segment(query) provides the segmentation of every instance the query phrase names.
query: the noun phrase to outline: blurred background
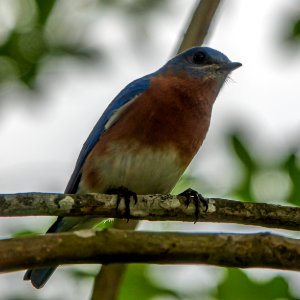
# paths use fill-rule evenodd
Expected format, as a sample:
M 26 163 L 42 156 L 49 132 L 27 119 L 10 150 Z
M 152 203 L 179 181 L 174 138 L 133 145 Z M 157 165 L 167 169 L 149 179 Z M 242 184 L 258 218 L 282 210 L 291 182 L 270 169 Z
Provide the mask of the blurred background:
M 82 145 L 106 106 L 127 83 L 157 69 L 175 53 L 193 11 L 199 1 L 161 0 L 59 0 L 0 0 L 0 193 L 33 192 L 63 192 L 69 178 Z M 215 104 L 210 131 L 203 147 L 173 192 L 179 192 L 188 186 L 197 189 L 207 196 L 227 197 L 240 200 L 300 205 L 300 189 L 299 135 L 300 127 L 300 2 L 296 0 L 255 0 L 249 1 L 225 0 L 219 7 L 205 44 L 224 52 L 231 60 L 243 62 L 243 66 L 232 74 L 231 79 L 223 88 Z M 240 299 L 300 299 L 299 273 L 294 272 L 256 269 L 245 270 L 200 266 L 172 266 L 132 265 L 127 272 L 119 299 L 185 299 Z M 22 281 L 23 272 L 0 275 L 0 298 L 5 300 L 30 299 L 89 299 L 93 282 L 98 266 L 61 267 L 42 290 L 34 290 L 29 283 Z M 266 230 L 258 227 L 204 223 L 188 224 L 173 222 L 143 222 L 140 228 L 144 230 L 161 230 L 221 232 L 252 232 Z M 53 218 L 39 217 L 0 219 L 0 234 L 2 238 L 44 232 Z M 298 233 L 281 230 L 277 232 L 296 237 Z

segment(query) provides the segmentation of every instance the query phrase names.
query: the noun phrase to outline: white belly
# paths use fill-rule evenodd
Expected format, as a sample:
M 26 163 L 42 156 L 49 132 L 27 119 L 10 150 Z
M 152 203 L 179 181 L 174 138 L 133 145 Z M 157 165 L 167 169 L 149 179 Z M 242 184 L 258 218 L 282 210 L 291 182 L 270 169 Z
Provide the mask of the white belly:
M 111 145 L 107 154 L 97 158 L 93 167 L 93 170 L 97 169 L 100 175 L 99 179 L 99 191 L 111 188 L 123 186 L 138 194 L 165 193 L 169 193 L 175 185 L 184 171 L 184 169 L 178 155 L 177 151 L 171 146 L 163 150 L 156 150 L 149 148 L 140 151 L 138 145 L 121 145 Z

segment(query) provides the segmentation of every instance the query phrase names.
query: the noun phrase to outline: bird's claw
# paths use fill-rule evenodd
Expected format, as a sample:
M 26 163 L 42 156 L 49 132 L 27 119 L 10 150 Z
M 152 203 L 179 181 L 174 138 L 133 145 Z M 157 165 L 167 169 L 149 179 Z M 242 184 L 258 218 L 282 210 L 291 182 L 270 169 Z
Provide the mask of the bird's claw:
M 194 190 L 190 188 L 188 189 L 178 195 L 186 197 L 186 202 L 187 208 L 191 202 L 192 201 L 194 202 L 195 208 L 195 219 L 194 223 L 196 223 L 198 220 L 200 215 L 200 211 L 201 203 L 205 208 L 205 213 L 208 209 L 208 199 L 203 197 L 201 194 Z
M 111 189 L 106 193 L 113 194 L 117 194 L 116 210 L 118 211 L 119 206 L 122 198 L 124 199 L 125 205 L 125 215 L 128 223 L 130 216 L 130 205 L 131 197 L 133 198 L 134 202 L 134 204 L 137 204 L 137 195 L 136 193 L 129 190 L 128 188 L 121 186 L 122 187 Z

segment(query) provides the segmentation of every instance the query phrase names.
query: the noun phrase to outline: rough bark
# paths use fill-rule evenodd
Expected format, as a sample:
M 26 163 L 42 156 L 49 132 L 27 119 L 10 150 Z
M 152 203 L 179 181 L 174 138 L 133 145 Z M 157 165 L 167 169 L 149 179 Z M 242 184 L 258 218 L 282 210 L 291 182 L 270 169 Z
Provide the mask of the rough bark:
M 300 271 L 300 240 L 267 233 L 243 234 L 216 234 L 204 233 L 200 234 L 165 232 L 146 232 L 111 229 L 96 232 L 91 230 L 79 231 L 71 233 L 51 234 L 40 236 L 2 240 L 0 244 L 0 271 L 4 272 L 21 270 L 27 268 L 64 264 L 95 263 L 107 264 L 112 263 L 146 263 L 169 264 L 202 264 L 244 268 L 254 267 L 271 268 Z
M 26 194 L 14 194 L 0 195 L 0 216 L 35 216 L 42 215 L 65 216 L 82 216 L 87 215 L 111 218 L 126 218 L 124 204 L 122 201 L 119 208 L 120 209 L 116 210 L 116 195 L 90 194 L 75 194 L 77 195 L 25 193 Z M 225 199 L 209 198 L 209 204 L 207 212 L 204 212 L 203 206 L 199 222 L 211 222 L 234 223 L 249 225 L 255 225 L 273 228 L 296 230 L 300 229 L 300 207 L 293 207 L 251 202 L 243 202 Z M 138 220 L 164 221 L 168 220 L 177 221 L 194 221 L 195 215 L 195 207 L 193 203 L 186 207 L 185 197 L 180 196 L 162 195 L 146 195 L 144 196 L 138 196 L 138 203 L 135 205 L 132 200 L 130 207 L 131 215 L 131 219 Z

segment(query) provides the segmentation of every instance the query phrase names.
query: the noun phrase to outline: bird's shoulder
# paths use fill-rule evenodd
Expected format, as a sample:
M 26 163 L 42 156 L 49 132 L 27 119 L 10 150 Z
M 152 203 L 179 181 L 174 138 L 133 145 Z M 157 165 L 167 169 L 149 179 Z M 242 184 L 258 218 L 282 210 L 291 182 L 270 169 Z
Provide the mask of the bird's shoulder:
M 118 111 L 133 99 L 134 99 L 148 89 L 151 83 L 151 78 L 155 74 L 150 74 L 135 80 L 126 86 L 113 100 L 108 106 L 98 121 L 89 135 L 82 148 L 76 163 L 75 168 L 73 172 L 64 193 L 75 193 L 77 190 L 81 175 L 81 170 L 84 163 L 88 155 L 94 147 L 98 140 L 108 127 L 107 124 L 109 125 L 113 123 L 111 119 Z

